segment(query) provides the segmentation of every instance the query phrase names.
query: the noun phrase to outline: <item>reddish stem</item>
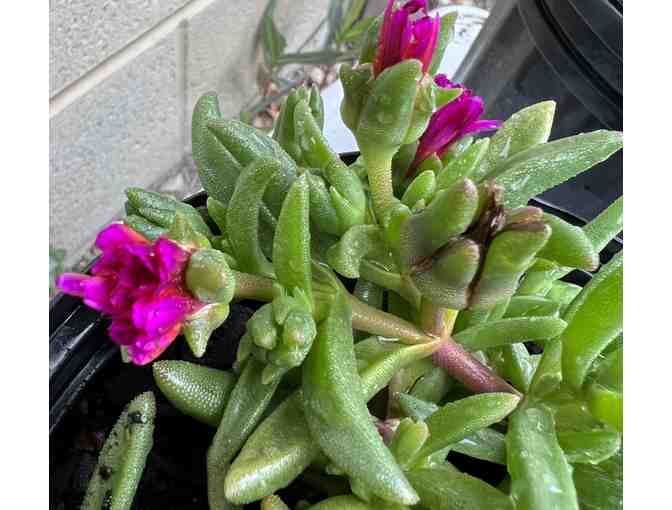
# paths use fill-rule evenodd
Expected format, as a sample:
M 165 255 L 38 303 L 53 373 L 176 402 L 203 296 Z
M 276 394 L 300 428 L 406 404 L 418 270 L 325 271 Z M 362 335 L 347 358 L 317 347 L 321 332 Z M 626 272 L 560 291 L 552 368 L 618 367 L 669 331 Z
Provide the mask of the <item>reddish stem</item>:
M 518 391 L 476 359 L 459 344 L 448 336 L 433 356 L 433 360 L 436 365 L 446 370 L 449 374 L 475 393 L 502 392 L 512 393 L 522 397 Z

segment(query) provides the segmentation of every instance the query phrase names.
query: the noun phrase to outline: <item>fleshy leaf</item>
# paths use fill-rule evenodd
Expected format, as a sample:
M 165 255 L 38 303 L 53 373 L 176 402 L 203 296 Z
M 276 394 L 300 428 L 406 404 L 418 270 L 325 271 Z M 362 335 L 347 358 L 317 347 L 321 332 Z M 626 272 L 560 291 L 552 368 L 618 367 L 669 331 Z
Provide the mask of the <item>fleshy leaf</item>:
M 502 162 L 495 171 L 487 176 L 505 188 L 504 205 L 509 208 L 525 205 L 532 198 L 589 169 L 608 158 L 622 147 L 622 132 L 599 130 L 589 133 L 577 135 L 534 146 L 518 153 Z

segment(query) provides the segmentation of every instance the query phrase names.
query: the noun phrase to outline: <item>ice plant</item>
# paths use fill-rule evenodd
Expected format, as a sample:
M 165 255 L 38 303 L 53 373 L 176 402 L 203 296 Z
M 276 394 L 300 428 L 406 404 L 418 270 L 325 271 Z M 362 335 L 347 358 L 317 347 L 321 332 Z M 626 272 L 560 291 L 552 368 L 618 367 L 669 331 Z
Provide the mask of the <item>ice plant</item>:
M 427 15 L 426 0 L 410 0 L 400 7 L 395 9 L 395 0 L 389 0 L 384 15 L 378 43 L 378 48 L 373 65 L 374 75 L 378 75 L 384 70 L 406 59 L 416 59 L 422 62 L 422 69 L 425 74 L 428 70 L 438 41 L 440 27 L 440 19 L 438 15 L 431 17 Z M 419 16 L 420 11 L 425 15 Z
M 424 134 L 420 137 L 415 157 L 407 175 L 412 175 L 413 171 L 427 158 L 435 153 L 441 159 L 452 144 L 466 135 L 498 129 L 501 125 L 501 121 L 480 119 L 484 109 L 482 98 L 473 94 L 471 90 L 460 84 L 454 83 L 441 73 L 435 76 L 435 84 L 444 89 L 462 89 L 461 94 L 455 99 L 442 107 L 434 113 Z
M 409 1 L 396 10 L 390 1 L 382 24 L 378 56 L 344 72 L 344 122 L 355 134 L 362 155 L 350 167 L 340 160 L 322 133 L 322 106 L 317 91 L 297 90 L 284 102 L 273 139 L 240 121 L 223 119 L 214 93 L 199 98 L 192 119 L 192 151 L 208 201 L 199 210 L 165 195 L 134 189 L 128 190 L 126 226 L 114 225 L 102 231 L 97 243 L 103 254 L 90 275 L 63 275 L 60 288 L 113 318 L 109 335 L 141 364 L 153 360 L 181 331 L 197 357 L 205 353 L 210 333 L 225 320 L 231 298 L 260 301 L 238 342 L 236 362 L 229 373 L 174 360 L 153 365 L 158 387 L 179 410 L 216 428 L 206 459 L 209 509 L 222 510 L 261 501 L 261 508 L 287 508 L 273 493 L 289 486 L 308 468 L 347 479 L 351 491 L 308 507 L 377 510 L 484 508 L 531 510 L 619 507 L 622 428 L 622 255 L 600 268 L 600 252 L 622 228 L 622 200 L 618 200 L 583 229 L 527 204 L 532 198 L 608 158 L 622 147 L 622 133 L 599 130 L 548 142 L 555 106 L 551 100 L 522 109 L 503 123 L 482 119 L 483 101 L 466 88 L 429 72 L 437 21 L 416 15 L 425 9 L 425 1 Z M 131 431 L 104 451 L 84 509 L 130 508 L 131 498 L 108 488 L 132 486 L 142 468 L 149 434 L 148 413 L 126 413 L 119 423 Z M 447 450 L 506 466 L 511 482 L 496 487 L 456 469 Z M 573 270 L 598 271 L 583 288 L 561 279 Z M 405 171 L 423 170 L 393 187 L 391 160 Z M 470 134 L 496 129 L 494 134 L 474 142 Z M 443 18 L 440 37 L 450 32 L 450 19 Z M 544 354 L 528 349 L 527 342 L 539 342 Z M 358 281 L 350 294 L 341 278 Z
M 185 286 L 184 277 L 192 250 L 163 237 L 152 243 L 124 224 L 112 224 L 99 233 L 95 244 L 103 253 L 91 270 L 91 275 L 65 273 L 58 278 L 57 285 L 65 293 L 83 298 L 87 305 L 111 317 L 109 332 L 110 338 L 118 344 L 126 347 L 133 362 L 139 365 L 147 364 L 160 355 L 174 340 L 180 332 L 186 318 L 200 310 L 205 305 L 193 297 Z

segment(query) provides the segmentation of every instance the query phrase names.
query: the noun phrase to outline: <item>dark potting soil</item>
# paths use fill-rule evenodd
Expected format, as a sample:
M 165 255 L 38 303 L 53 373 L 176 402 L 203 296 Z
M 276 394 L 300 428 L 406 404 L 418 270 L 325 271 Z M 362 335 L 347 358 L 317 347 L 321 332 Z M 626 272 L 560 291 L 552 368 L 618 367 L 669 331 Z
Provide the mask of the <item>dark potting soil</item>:
M 128 402 L 144 391 L 153 390 L 157 404 L 157 412 L 153 444 L 135 499 L 133 509 L 165 509 L 186 510 L 207 509 L 206 473 L 205 466 L 206 452 L 215 430 L 184 415 L 172 406 L 157 388 L 153 379 L 151 365 L 143 367 L 120 363 L 118 358 L 113 358 L 96 376 L 50 438 L 50 509 L 66 510 L 79 508 L 104 440 Z M 235 359 L 238 341 L 244 332 L 246 322 L 255 310 L 245 305 L 233 304 L 228 321 L 213 334 L 207 353 L 200 359 L 194 358 L 184 341 L 178 338 L 160 359 L 181 359 L 221 369 L 229 369 Z
M 52 434 L 50 440 L 50 510 L 67 510 L 79 508 L 105 439 L 127 403 L 144 391 L 152 390 L 156 398 L 157 408 L 153 447 L 148 457 L 132 509 L 137 510 L 207 510 L 206 453 L 216 430 L 184 415 L 172 406 L 157 388 L 153 379 L 151 365 L 143 367 L 122 363 L 115 357 L 97 374 Z M 238 342 L 245 330 L 245 324 L 259 304 L 246 302 L 232 305 L 229 318 L 212 336 L 207 352 L 200 360 L 191 354 L 185 342 L 179 339 L 162 355 L 160 359 L 180 359 L 220 369 L 230 369 L 234 361 Z M 349 487 L 343 478 L 328 476 L 308 471 L 279 495 L 292 507 L 300 500 L 315 502 L 327 496 L 347 492 Z M 505 476 L 505 468 L 451 452 L 449 459 L 459 469 L 479 477 L 496 486 Z M 274 400 L 279 404 L 287 393 L 281 391 Z M 244 508 L 249 509 L 260 508 L 257 502 Z M 109 341 L 106 336 L 100 341 Z

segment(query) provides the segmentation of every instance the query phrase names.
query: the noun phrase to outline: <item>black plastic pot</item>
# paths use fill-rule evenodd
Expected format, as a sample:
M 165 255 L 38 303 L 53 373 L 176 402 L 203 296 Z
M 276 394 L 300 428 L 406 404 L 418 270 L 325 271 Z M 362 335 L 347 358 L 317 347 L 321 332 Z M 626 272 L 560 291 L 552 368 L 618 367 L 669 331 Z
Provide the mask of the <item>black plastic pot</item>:
M 505 119 L 523 107 L 543 100 L 552 99 L 558 103 L 556 121 L 551 135 L 552 139 L 600 129 L 622 130 L 622 2 L 615 0 L 498 0 L 482 30 L 456 73 L 455 80 L 464 83 L 485 99 L 487 118 Z M 590 220 L 622 194 L 622 154 L 618 153 L 602 164 L 567 183 L 545 193 L 541 197 Z
M 138 367 L 122 363 L 118 348 L 107 336 L 108 321 L 99 314 L 83 305 L 79 299 L 59 294 L 50 304 L 50 443 L 51 489 L 64 509 L 80 505 L 83 491 L 95 463 L 103 437 L 128 401 L 141 392 L 154 388 L 150 367 Z M 181 414 L 156 391 L 157 401 L 157 421 L 161 423 L 155 434 L 155 442 L 139 492 L 139 508 L 174 508 L 185 509 L 208 508 L 205 499 L 205 455 L 213 430 Z M 259 303 L 241 302 L 232 305 L 229 319 L 214 334 L 206 356 L 198 360 L 192 357 L 185 342 L 177 341 L 162 355 L 163 359 L 185 359 L 221 369 L 230 368 L 234 360 L 238 342 L 244 331 L 245 323 Z M 475 463 L 472 458 L 452 459 L 462 470 L 476 473 L 496 485 L 505 474 L 492 465 Z M 533 201 L 532 203 L 576 225 L 586 224 L 583 219 L 543 201 Z M 604 263 L 622 248 L 620 240 L 613 240 L 601 254 Z M 567 276 L 568 281 L 582 285 L 590 279 L 590 274 L 578 270 Z M 187 199 L 188 203 L 196 207 L 205 205 L 206 194 L 202 192 Z M 290 502 L 295 496 L 304 497 L 311 491 L 309 486 L 289 494 Z M 342 154 L 342 159 L 349 164 L 357 158 L 357 153 Z

